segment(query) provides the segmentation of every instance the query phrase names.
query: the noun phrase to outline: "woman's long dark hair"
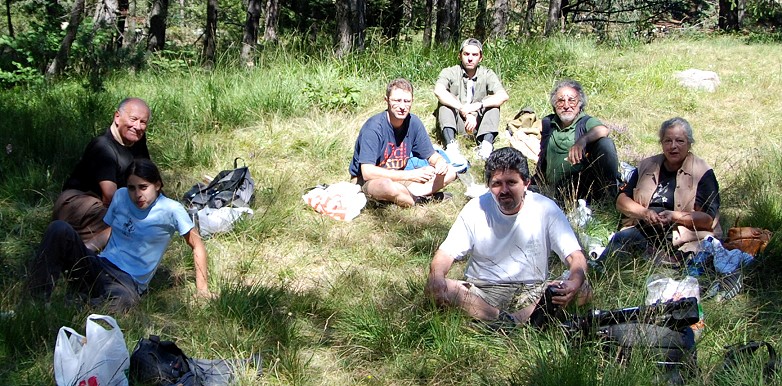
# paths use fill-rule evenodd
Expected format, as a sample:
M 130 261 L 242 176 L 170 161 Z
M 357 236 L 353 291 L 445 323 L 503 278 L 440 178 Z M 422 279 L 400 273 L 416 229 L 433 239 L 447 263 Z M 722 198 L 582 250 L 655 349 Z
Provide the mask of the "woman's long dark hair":
M 128 169 L 125 178 L 126 182 L 130 176 L 134 175 L 143 179 L 153 184 L 160 183 L 161 188 L 160 193 L 163 193 L 162 188 L 164 185 L 159 169 L 150 159 L 135 159 Z

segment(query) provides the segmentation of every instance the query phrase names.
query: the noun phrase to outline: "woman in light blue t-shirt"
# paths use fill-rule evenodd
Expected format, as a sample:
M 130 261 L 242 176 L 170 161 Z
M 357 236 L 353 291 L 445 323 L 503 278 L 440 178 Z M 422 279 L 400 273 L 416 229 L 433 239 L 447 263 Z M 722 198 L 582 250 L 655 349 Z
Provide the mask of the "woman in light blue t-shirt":
M 127 187 L 118 189 L 103 220 L 111 227 L 91 240 L 109 240 L 104 251 L 95 251 L 94 244 L 85 245 L 72 227 L 63 221 L 54 221 L 48 227 L 30 270 L 29 287 L 32 293 L 42 295 L 47 301 L 58 278 L 65 274 L 66 281 L 77 286 L 78 290 L 90 294 L 92 304 L 109 300 L 111 309 L 119 311 L 127 310 L 139 302 L 162 259 L 164 253 L 175 234 L 182 235 L 193 251 L 196 274 L 196 287 L 199 295 L 209 296 L 206 249 L 189 215 L 180 203 L 165 196 L 162 191 L 163 182 L 157 167 L 151 160 L 137 158 L 128 170 Z

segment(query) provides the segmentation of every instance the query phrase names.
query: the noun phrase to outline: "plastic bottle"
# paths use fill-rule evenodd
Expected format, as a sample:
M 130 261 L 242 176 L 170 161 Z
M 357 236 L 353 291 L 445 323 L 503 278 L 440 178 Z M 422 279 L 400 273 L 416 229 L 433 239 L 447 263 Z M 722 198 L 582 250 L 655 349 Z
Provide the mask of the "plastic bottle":
M 200 232 L 200 228 L 198 212 L 198 208 L 194 206 L 190 206 L 187 210 L 188 215 L 190 216 L 193 222 L 195 229 Z
M 573 222 L 577 227 L 584 228 L 587 224 L 592 218 L 592 213 L 591 209 L 587 207 L 587 202 L 583 199 L 579 199 L 577 202 L 577 207 L 573 209 L 570 216 Z

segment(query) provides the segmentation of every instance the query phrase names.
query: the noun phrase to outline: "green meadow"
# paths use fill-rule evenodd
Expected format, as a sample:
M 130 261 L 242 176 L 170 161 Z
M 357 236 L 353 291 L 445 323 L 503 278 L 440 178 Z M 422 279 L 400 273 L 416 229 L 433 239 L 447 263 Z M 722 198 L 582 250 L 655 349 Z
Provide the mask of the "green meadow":
M 374 48 L 338 59 L 323 51 L 303 48 L 293 40 L 261 50 L 256 66 L 245 70 L 227 59 L 210 72 L 180 59 L 158 56 L 142 71 L 119 70 L 105 75 L 99 92 L 78 77 L 0 91 L 0 313 L 0 385 L 53 385 L 52 360 L 57 329 L 64 324 L 83 331 L 86 316 L 106 310 L 75 305 L 61 285 L 48 306 L 28 300 L 24 288 L 25 271 L 51 215 L 53 201 L 90 138 L 106 129 L 118 101 L 132 95 L 149 101 L 153 115 L 147 134 L 153 160 L 162 168 L 166 195 L 177 199 L 196 182 L 231 167 L 235 157 L 241 157 L 250 168 L 257 186 L 253 218 L 240 222 L 233 231 L 206 239 L 213 301 L 195 298 L 192 255 L 184 240 L 175 240 L 164 257 L 163 267 L 137 309 L 116 316 L 130 350 L 139 338 L 154 334 L 176 342 L 189 355 L 196 358 L 239 358 L 262 354 L 264 375 L 240 374 L 240 385 L 415 385 L 419 384 L 542 385 L 652 385 L 658 368 L 644 354 L 618 364 L 600 341 L 571 341 L 557 328 L 541 332 L 525 327 L 505 334 L 488 330 L 458 312 L 438 309 L 422 294 L 430 260 L 467 199 L 459 181 L 448 187 L 455 200 L 404 209 L 392 206 L 368 207 L 352 222 L 339 222 L 311 211 L 300 198 L 311 186 L 347 180 L 354 141 L 364 120 L 385 108 L 383 98 L 387 82 L 396 77 L 410 78 L 416 88 L 412 111 L 423 120 L 435 140 L 433 84 L 441 68 L 457 63 L 456 52 L 439 48 L 426 50 L 413 43 Z M 610 126 L 621 160 L 632 164 L 661 150 L 656 135 L 661 122 L 676 115 L 690 120 L 696 136 L 693 151 L 713 166 L 720 184 L 722 226 L 747 225 L 782 231 L 782 45 L 750 41 L 740 37 L 672 36 L 649 43 L 599 44 L 584 37 L 487 43 L 483 64 L 497 71 L 512 98 L 502 108 L 503 126 L 520 108 L 531 107 L 541 116 L 551 113 L 547 95 L 555 81 L 565 77 L 581 81 L 590 100 L 586 111 Z M 727 302 L 703 301 L 706 327 L 697 346 L 700 374 L 690 380 L 693 385 L 740 385 L 779 384 L 781 375 L 763 379 L 764 351 L 729 372 L 721 369 L 725 344 L 764 339 L 782 349 L 782 284 L 781 244 L 776 236 L 756 264 L 746 269 L 743 294 Z M 645 299 L 645 279 L 655 273 L 682 279 L 683 272 L 660 268 L 640 259 L 609 262 L 605 275 L 588 274 L 596 292 L 592 307 L 608 309 L 640 305 Z M 716 71 L 722 82 L 714 93 L 680 87 L 672 74 L 691 68 Z M 595 218 L 581 233 L 605 242 L 619 221 L 613 206 L 594 207 Z M 482 182 L 483 162 L 468 151 L 476 181 Z M 701 276 L 702 292 L 714 278 Z M 554 275 L 565 269 L 552 258 Z M 460 277 L 463 262 L 452 270 L 453 277 Z

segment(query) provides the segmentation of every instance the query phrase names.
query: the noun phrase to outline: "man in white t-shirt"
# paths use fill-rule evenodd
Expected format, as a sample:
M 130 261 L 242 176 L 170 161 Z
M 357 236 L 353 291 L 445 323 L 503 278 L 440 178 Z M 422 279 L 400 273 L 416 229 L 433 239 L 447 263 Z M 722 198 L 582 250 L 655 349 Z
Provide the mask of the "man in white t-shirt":
M 591 291 L 585 277 L 587 267 L 586 260 L 578 241 L 565 215 L 553 201 L 541 195 L 527 190 L 530 180 L 527 160 L 519 150 L 508 147 L 495 150 L 486 161 L 485 174 L 489 192 L 473 199 L 463 208 L 445 240 L 436 252 L 430 267 L 426 290 L 439 304 L 459 307 L 475 319 L 521 324 L 529 321 L 547 287 L 551 287 L 554 293 L 551 299 L 553 306 L 565 306 L 576 297 L 581 305 L 590 299 Z M 569 268 L 569 277 L 549 282 L 548 258 L 553 251 Z M 445 278 L 454 261 L 469 255 L 464 281 Z

